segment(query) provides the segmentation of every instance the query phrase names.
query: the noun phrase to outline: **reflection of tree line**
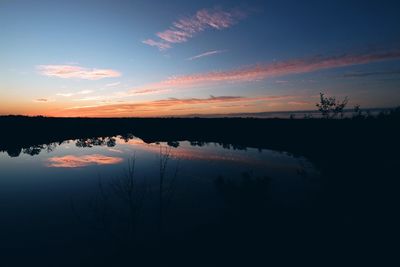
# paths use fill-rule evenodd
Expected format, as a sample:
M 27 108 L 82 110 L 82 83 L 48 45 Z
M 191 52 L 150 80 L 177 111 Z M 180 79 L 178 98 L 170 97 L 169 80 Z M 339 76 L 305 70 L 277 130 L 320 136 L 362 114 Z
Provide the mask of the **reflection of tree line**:
M 192 146 L 203 147 L 206 145 L 215 144 L 220 146 L 226 149 L 241 150 L 245 150 L 248 148 L 246 147 L 241 145 L 237 145 L 228 143 L 220 142 L 214 142 L 196 141 L 189 141 L 190 145 Z M 167 144 L 168 146 L 177 148 L 178 146 L 179 148 L 180 142 L 178 141 L 168 141 Z
M 116 144 L 116 139 L 113 137 L 94 137 L 96 138 L 77 139 L 75 144 L 77 147 L 81 147 L 83 148 L 87 147 L 100 146 L 114 147 Z
M 63 144 L 67 144 L 71 141 L 67 140 L 62 142 L 55 142 L 46 144 L 36 145 L 25 148 L 15 148 L 6 150 L 10 157 L 18 157 L 21 153 L 33 156 L 40 154 L 41 151 L 45 151 L 49 153 L 55 150 L 59 146 Z M 93 137 L 95 138 L 90 138 L 78 139 L 75 141 L 75 145 L 82 148 L 86 147 L 101 146 L 114 147 L 116 144 L 116 139 L 113 137 Z
M 51 152 L 59 145 L 66 143 L 67 141 L 60 143 L 53 143 L 38 145 L 33 146 L 26 148 L 13 148 L 6 150 L 9 156 L 12 157 L 16 157 L 20 156 L 21 153 L 26 154 L 33 156 L 40 154 L 41 151 L 45 151 L 49 153 Z
M 25 148 L 14 148 L 6 150 L 10 157 L 18 157 L 21 153 L 33 156 L 40 154 L 41 151 L 45 151 L 48 153 L 52 152 L 57 147 L 63 144 L 69 143 L 71 141 L 65 141 L 61 142 L 55 142 L 47 144 L 36 145 Z M 75 146 L 82 148 L 90 148 L 96 146 L 101 146 L 112 147 L 116 146 L 116 137 L 94 137 L 92 138 L 83 138 L 75 140 Z M 242 150 L 246 150 L 246 147 L 241 146 L 227 143 L 218 142 L 212 144 L 216 144 L 226 149 Z M 132 134 L 125 134 L 117 137 L 127 143 L 131 140 L 137 138 Z M 193 146 L 203 147 L 212 143 L 210 142 L 196 141 L 189 141 L 190 145 Z M 180 141 L 167 141 L 167 146 L 176 148 L 180 146 Z
M 225 148 L 242 150 L 249 147 L 289 152 L 318 160 L 325 151 L 326 143 L 330 143 L 335 153 L 340 153 L 340 147 L 348 147 L 352 150 L 364 149 L 366 142 L 376 145 L 376 149 L 391 145 L 398 134 L 397 126 L 400 116 L 400 108 L 383 111 L 375 116 L 363 111 L 357 105 L 354 109 L 353 117 L 339 119 L 343 103 L 337 101 L 333 98 L 322 98 L 321 111 L 325 118 L 317 119 L 249 119 L 242 118 L 206 119 L 195 118 L 189 119 L 112 119 L 108 120 L 82 119 L 61 119 L 53 120 L 49 118 L 26 118 L 0 117 L 0 125 L 5 125 L 4 130 L 0 132 L 0 151 L 6 151 L 11 157 L 16 157 L 23 153 L 34 155 L 45 149 L 50 151 L 66 140 L 76 139 L 82 147 L 96 145 L 113 146 L 115 142 L 113 138 L 104 136 L 117 136 L 118 132 L 123 140 L 128 141 L 134 138 L 131 132 L 146 143 L 166 142 L 170 147 L 179 147 L 179 140 L 187 140 L 192 146 L 203 146 L 211 143 L 218 144 Z M 35 131 L 28 135 L 30 127 L 35 127 Z M 58 142 L 50 142 L 46 140 L 55 140 Z M 108 133 L 103 133 L 106 127 Z

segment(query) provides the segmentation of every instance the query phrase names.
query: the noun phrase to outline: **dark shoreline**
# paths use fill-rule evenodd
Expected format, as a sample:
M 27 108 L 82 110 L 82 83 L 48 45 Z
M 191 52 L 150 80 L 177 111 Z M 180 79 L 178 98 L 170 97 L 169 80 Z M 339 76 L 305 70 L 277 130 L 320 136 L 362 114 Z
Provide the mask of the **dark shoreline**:
M 3 128 L 0 132 L 0 151 L 14 151 L 20 149 L 42 144 L 59 143 L 66 140 L 114 136 L 119 135 L 132 134 L 147 143 L 184 141 L 227 144 L 244 148 L 273 149 L 311 157 L 316 159 L 339 153 L 341 149 L 346 149 L 348 153 L 382 153 L 386 155 L 394 155 L 399 147 L 398 136 L 400 136 L 399 117 L 398 113 L 393 112 L 392 114 L 379 117 L 371 117 L 336 119 L 263 119 L 241 118 L 103 118 L 60 118 L 9 116 L 0 116 L 0 124 Z M 330 152 L 326 153 L 328 148 Z

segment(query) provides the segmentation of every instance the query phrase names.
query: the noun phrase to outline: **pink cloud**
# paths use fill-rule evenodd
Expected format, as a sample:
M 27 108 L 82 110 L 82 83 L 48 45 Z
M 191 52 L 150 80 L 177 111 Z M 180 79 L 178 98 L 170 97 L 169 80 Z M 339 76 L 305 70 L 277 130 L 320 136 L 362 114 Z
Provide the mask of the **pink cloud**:
M 48 159 L 47 165 L 48 167 L 67 168 L 74 168 L 83 167 L 91 165 L 106 165 L 115 164 L 119 163 L 123 161 L 123 159 L 118 157 L 111 157 L 98 154 L 89 155 L 79 156 L 70 155 L 59 157 L 52 157 Z
M 156 47 L 161 51 L 171 48 L 171 47 L 168 43 L 155 41 L 152 39 L 149 39 L 142 41 L 142 43 L 147 44 L 147 45 Z
M 189 39 L 187 38 L 191 38 L 192 36 L 191 34 L 184 31 L 174 30 L 167 30 L 163 32 L 161 32 L 156 34 L 159 38 L 167 42 L 172 43 L 180 43 L 185 42 Z
M 180 19 L 172 23 L 172 26 L 165 30 L 155 34 L 161 41 L 156 41 L 152 39 L 147 39 L 142 43 L 157 47 L 161 50 L 171 48 L 171 44 L 182 43 L 187 41 L 195 36 L 195 35 L 208 29 L 212 29 L 221 30 L 230 27 L 246 16 L 245 12 L 237 10 L 233 10 L 225 11 L 218 8 L 211 9 L 202 9 L 198 11 L 194 15 Z
M 225 50 L 211 50 L 213 51 L 208 51 L 195 56 L 193 56 L 187 59 L 188 60 L 193 60 L 198 59 L 204 57 L 213 55 L 225 52 Z
M 51 77 L 66 78 L 72 78 L 92 80 L 96 80 L 105 78 L 118 77 L 122 75 L 119 72 L 111 69 L 93 69 L 72 65 L 40 65 L 36 67 L 38 68 L 40 74 Z
M 394 51 L 352 55 L 348 54 L 337 56 L 331 56 L 325 57 L 321 56 L 317 56 L 309 58 L 288 60 L 266 64 L 261 64 L 225 71 L 216 71 L 204 73 L 171 77 L 165 80 L 144 86 L 135 90 L 153 89 L 153 91 L 164 90 L 167 88 L 173 88 L 188 87 L 212 83 L 229 82 L 247 82 L 256 81 L 293 74 L 305 73 L 334 68 L 344 67 L 354 65 L 366 64 L 381 61 L 400 59 L 400 50 L 394 50 Z
M 291 105 L 309 105 L 312 103 L 308 101 L 303 101 L 299 100 L 297 101 L 289 101 L 288 104 Z
M 148 94 L 161 93 L 168 92 L 171 90 L 167 89 L 138 89 L 140 90 L 135 90 L 131 93 L 136 94 L 146 95 Z

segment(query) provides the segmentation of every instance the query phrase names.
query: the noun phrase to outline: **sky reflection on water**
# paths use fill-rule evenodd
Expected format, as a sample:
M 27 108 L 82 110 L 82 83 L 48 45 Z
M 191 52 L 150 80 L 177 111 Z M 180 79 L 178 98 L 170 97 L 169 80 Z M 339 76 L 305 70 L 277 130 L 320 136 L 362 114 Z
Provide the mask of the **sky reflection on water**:
M 287 153 L 263 149 L 240 148 L 212 143 L 180 142 L 148 144 L 133 136 L 129 138 L 116 137 L 65 141 L 59 145 L 50 145 L 25 148 L 18 157 L 11 157 L 5 152 L 0 153 L 0 206 L 4 219 L 0 222 L 1 246 L 7 248 L 30 249 L 36 256 L 42 255 L 44 251 L 56 254 L 60 250 L 79 256 L 85 254 L 85 247 L 94 248 L 105 242 L 112 244 L 106 237 L 109 231 L 114 236 L 122 236 L 123 242 L 133 242 L 127 239 L 127 233 L 135 233 L 135 242 L 154 245 L 158 235 L 157 225 L 162 224 L 162 229 L 164 235 L 177 240 L 205 225 L 219 225 L 234 204 L 249 193 L 251 209 L 259 209 L 255 214 L 259 214 L 264 220 L 267 205 L 293 208 L 306 206 L 313 200 L 309 197 L 320 190 L 319 173 L 306 158 L 293 156 Z M 124 178 L 131 168 L 132 159 L 134 162 L 135 185 L 131 196 L 135 199 L 140 196 L 140 204 L 135 211 L 135 231 L 128 222 L 132 212 L 126 208 L 122 196 L 128 192 Z M 106 216 L 98 211 L 108 206 L 112 212 L 107 215 L 111 224 L 105 227 L 99 218 Z M 165 172 L 161 175 L 160 160 L 168 152 Z M 159 214 L 159 209 L 163 210 L 162 223 Z M 235 212 L 243 209 L 239 207 L 234 208 Z M 161 209 L 160 203 L 168 203 Z M 108 241 L 97 241 L 101 237 Z M 161 176 L 165 181 L 160 185 Z M 103 192 L 108 192 L 102 197 Z

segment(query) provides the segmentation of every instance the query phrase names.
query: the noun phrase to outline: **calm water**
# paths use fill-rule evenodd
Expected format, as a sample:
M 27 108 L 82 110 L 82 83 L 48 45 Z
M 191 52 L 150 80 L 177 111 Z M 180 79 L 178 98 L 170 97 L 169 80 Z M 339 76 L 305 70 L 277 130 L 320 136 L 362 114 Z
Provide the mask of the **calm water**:
M 274 266 L 309 266 L 310 261 L 319 266 L 358 266 L 367 263 L 378 266 L 392 266 L 393 255 L 397 255 L 398 209 L 400 201 L 398 171 L 399 161 L 398 122 L 396 112 L 386 117 L 346 120 L 305 120 L 269 121 L 263 126 L 236 121 L 248 125 L 243 132 L 231 132 L 226 120 L 219 132 L 204 131 L 204 121 L 195 122 L 201 126 L 188 131 L 182 123 L 180 132 L 168 131 L 167 127 L 178 123 L 166 124 L 160 121 L 160 130 L 137 120 L 136 135 L 148 141 L 165 140 L 170 142 L 146 143 L 131 134 L 119 136 L 72 140 L 53 143 L 47 143 L 64 138 L 106 134 L 116 132 L 95 121 L 88 122 L 95 129 L 74 130 L 54 122 L 55 128 L 42 124 L 48 130 L 25 136 L 29 125 L 18 130 L 4 131 L 0 146 L 0 266 Z M 133 127 L 125 127 L 122 123 L 117 129 L 132 131 Z M 270 131 L 276 124 L 281 127 L 279 131 Z M 225 143 L 206 143 L 209 139 Z M 217 128 L 216 120 L 207 122 Z M 31 148 L 27 145 L 46 141 Z
M 133 136 L 124 139 L 120 137 L 66 141 L 61 144 L 44 145 L 25 149 L 18 153 L 0 152 L 0 199 L 1 219 L 0 223 L 1 251 L 6 262 L 12 262 L 8 266 L 24 266 L 29 263 L 56 266 L 77 266 L 78 262 L 87 266 L 104 264 L 108 266 L 125 266 L 154 254 L 176 255 L 173 253 L 192 255 L 186 249 L 198 247 L 222 247 L 231 252 L 232 239 L 244 241 L 251 227 L 260 237 L 273 216 L 282 216 L 273 210 L 308 210 L 321 188 L 320 172 L 304 157 L 296 157 L 284 152 L 249 148 L 241 149 L 226 145 L 182 142 L 147 144 Z M 243 248 L 250 246 L 242 242 Z M 215 255 L 210 258 L 219 258 Z

